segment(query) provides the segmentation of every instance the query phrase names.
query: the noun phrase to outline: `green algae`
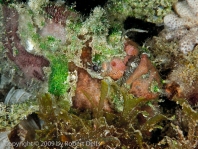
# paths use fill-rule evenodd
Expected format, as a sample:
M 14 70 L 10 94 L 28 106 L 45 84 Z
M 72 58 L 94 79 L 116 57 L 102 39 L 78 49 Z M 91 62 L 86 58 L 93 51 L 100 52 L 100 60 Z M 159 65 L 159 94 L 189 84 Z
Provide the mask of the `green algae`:
M 68 71 L 68 62 L 66 58 L 64 57 L 53 57 L 50 65 L 51 67 L 51 73 L 49 77 L 49 92 L 57 96 L 59 96 L 65 94 L 69 88 L 68 81 L 67 83 Z

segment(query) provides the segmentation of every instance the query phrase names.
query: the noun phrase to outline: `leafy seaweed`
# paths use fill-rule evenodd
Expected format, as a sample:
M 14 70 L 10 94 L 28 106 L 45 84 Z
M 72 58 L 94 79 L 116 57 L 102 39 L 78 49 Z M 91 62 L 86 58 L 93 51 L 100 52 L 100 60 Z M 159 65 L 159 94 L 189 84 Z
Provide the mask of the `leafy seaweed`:
M 173 148 L 188 148 L 192 146 L 196 147 L 197 143 L 196 133 L 198 128 L 197 125 L 197 111 L 192 109 L 186 100 L 174 98 L 174 99 L 182 108 L 182 112 L 185 115 L 180 115 L 187 121 L 188 131 L 188 135 L 184 135 L 181 127 L 175 123 L 178 118 L 178 115 L 173 115 L 169 118 L 158 111 L 154 104 L 150 101 L 149 103 L 145 99 L 137 98 L 130 94 L 126 88 L 118 86 L 115 82 L 101 80 L 101 95 L 99 105 L 91 110 L 80 111 L 71 107 L 70 100 L 62 96 L 57 96 L 46 94 L 39 98 L 39 110 L 38 115 L 44 122 L 41 130 L 37 130 L 37 136 L 36 140 L 41 141 L 59 141 L 63 148 L 70 148 L 70 147 L 87 149 L 96 148 L 129 148 L 145 148 L 156 147 L 160 148 L 165 146 Z M 164 130 L 164 123 L 165 121 L 170 123 L 172 130 L 170 131 L 175 131 L 175 138 L 166 133 L 158 143 L 153 145 L 148 141 L 152 138 L 152 133 L 157 129 Z M 113 111 L 111 112 L 103 111 L 104 102 L 107 98 L 110 102 L 116 97 L 111 95 L 116 94 L 124 101 L 123 107 L 123 111 Z M 84 95 L 92 102 L 91 96 L 84 90 Z M 150 109 L 155 110 L 152 114 L 142 107 L 150 107 Z M 141 115 L 145 118 L 145 123 L 140 122 L 139 116 Z M 52 146 L 48 146 L 45 148 L 54 148 L 59 147 L 55 144 Z
M 192 107 L 190 105 L 185 99 L 181 98 L 174 98 L 174 101 L 177 101 L 175 102 L 182 106 L 183 112 L 187 115 L 188 115 L 189 118 L 193 121 L 198 122 L 198 112 L 192 109 Z

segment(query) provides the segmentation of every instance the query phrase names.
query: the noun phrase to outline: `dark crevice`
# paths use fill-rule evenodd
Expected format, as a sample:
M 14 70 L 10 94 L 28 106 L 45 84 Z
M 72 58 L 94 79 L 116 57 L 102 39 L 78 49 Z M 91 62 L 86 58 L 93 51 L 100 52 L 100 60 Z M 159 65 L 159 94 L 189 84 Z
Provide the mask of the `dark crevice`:
M 152 38 L 153 36 L 158 35 L 158 34 L 163 28 L 163 26 L 157 26 L 153 23 L 142 21 L 142 20 L 131 17 L 129 17 L 125 20 L 124 25 L 124 29 L 126 30 L 134 28 L 135 29 L 144 30 L 148 32 L 149 33 L 143 32 L 129 32 L 128 31 L 127 36 L 135 42 L 137 42 L 139 45 L 143 45 L 148 38 Z

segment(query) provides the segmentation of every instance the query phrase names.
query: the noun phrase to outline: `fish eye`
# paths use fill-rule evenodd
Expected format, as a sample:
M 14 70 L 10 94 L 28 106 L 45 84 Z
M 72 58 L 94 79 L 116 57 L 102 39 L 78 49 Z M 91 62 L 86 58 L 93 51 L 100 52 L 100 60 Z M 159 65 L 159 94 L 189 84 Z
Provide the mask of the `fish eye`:
M 93 69 L 94 71 L 98 71 L 99 69 L 97 65 L 93 65 Z

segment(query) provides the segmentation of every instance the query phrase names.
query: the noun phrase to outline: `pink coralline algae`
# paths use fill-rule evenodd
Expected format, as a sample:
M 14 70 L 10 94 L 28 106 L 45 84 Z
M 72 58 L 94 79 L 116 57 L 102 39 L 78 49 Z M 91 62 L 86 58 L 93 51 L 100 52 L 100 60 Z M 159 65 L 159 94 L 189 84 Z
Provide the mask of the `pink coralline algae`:
M 15 9 L 14 8 L 10 8 L 6 6 L 3 6 L 3 20 L 5 31 L 3 39 L 3 44 L 7 51 L 6 53 L 8 58 L 12 61 L 22 70 L 24 74 L 27 79 L 35 78 L 41 81 L 44 81 L 44 73 L 42 68 L 45 67 L 49 66 L 49 61 L 42 56 L 39 56 L 28 53 L 25 48 L 21 43 L 19 36 L 17 33 L 18 29 L 18 21 L 19 15 Z

